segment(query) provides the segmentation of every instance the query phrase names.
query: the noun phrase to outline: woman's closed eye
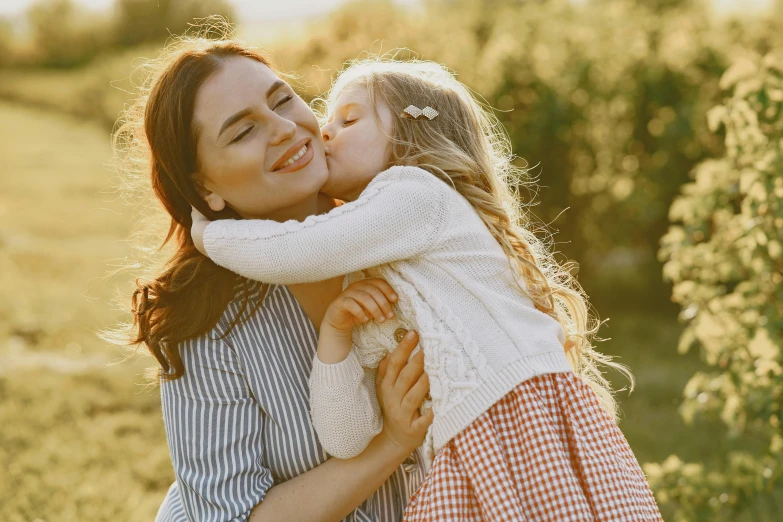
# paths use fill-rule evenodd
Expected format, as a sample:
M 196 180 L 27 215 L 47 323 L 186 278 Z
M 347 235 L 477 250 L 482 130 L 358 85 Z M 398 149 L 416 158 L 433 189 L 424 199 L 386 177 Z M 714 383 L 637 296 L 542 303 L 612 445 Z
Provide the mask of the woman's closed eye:
M 231 144 L 239 142 L 243 140 L 255 127 L 255 125 L 251 125 L 236 136 L 230 143 Z M 282 106 L 293 99 L 293 96 L 289 94 L 282 98 L 273 108 L 273 110 L 277 109 L 277 108 Z
M 351 119 L 345 120 L 343 122 L 343 126 L 348 126 L 356 122 L 357 120 L 357 118 L 353 118 L 355 119 Z
M 256 126 L 252 125 L 251 126 L 244 130 L 235 137 L 230 143 L 231 144 L 236 143 L 244 139 L 255 127 Z
M 293 96 L 289 94 L 282 99 L 274 106 L 273 110 L 278 108 L 279 107 L 292 100 Z

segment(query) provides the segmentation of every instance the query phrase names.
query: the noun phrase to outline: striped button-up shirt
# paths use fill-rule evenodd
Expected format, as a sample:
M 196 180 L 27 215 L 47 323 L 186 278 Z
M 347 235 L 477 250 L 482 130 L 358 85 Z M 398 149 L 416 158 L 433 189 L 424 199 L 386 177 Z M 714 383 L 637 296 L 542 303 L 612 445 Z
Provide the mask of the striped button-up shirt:
M 316 352 L 317 334 L 312 324 L 286 286 L 271 285 L 265 297 L 258 286 L 252 295 L 251 307 L 261 299 L 265 300 L 248 320 L 240 323 L 224 338 L 220 339 L 230 323 L 241 311 L 239 299 L 231 303 L 211 333 L 184 343 L 179 347 L 186 373 L 178 380 L 161 382 L 163 416 L 176 480 L 169 490 L 156 519 L 160 522 L 198 521 L 203 522 L 246 521 L 253 507 L 261 502 L 269 489 L 323 463 L 329 456 L 320 445 L 310 420 L 308 379 Z M 378 490 L 344 520 L 351 521 L 395 522 L 401 520 L 405 505 L 425 475 L 418 449 Z

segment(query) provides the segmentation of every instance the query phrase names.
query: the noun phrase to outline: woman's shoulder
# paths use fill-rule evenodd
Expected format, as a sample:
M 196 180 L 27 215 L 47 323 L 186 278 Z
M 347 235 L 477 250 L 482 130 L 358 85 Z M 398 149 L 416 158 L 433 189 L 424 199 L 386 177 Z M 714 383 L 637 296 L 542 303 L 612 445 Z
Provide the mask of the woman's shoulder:
M 179 353 L 184 369 L 183 377 L 170 381 L 163 381 L 164 388 L 204 387 L 204 375 L 210 375 L 208 381 L 231 381 L 233 386 L 243 381 L 247 355 L 252 352 L 251 344 L 257 346 L 259 333 L 266 329 L 257 327 L 260 321 L 264 321 L 263 308 L 263 301 L 270 288 L 257 282 L 246 280 L 237 284 L 234 289 L 234 296 L 224 309 L 216 324 L 202 334 L 183 341 L 178 345 Z
M 233 350 L 235 345 L 240 342 L 249 326 L 249 321 L 256 324 L 260 321 L 264 321 L 264 302 L 269 295 L 277 290 L 276 285 L 268 285 L 240 277 L 234 287 L 234 295 L 224 308 L 220 317 L 212 327 L 201 335 L 192 338 L 182 343 L 192 350 L 200 351 L 207 350 Z

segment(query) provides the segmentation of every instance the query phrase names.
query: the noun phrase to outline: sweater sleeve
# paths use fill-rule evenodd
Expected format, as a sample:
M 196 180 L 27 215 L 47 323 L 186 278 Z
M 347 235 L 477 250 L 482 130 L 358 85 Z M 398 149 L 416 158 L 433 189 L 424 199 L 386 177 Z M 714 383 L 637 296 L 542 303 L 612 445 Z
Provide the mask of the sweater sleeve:
M 381 430 L 383 425 L 382 414 L 376 396 L 375 385 L 376 369 L 361 367 L 354 347 L 344 361 L 333 364 L 322 363 L 315 355 L 310 381 L 310 397 L 312 422 L 323 448 L 332 456 L 343 459 L 351 458 L 360 454 Z
M 449 187 L 424 170 L 413 167 L 393 167 L 376 177 L 358 199 L 335 208 L 327 214 L 309 217 L 302 222 L 292 221 L 281 223 L 269 220 L 219 220 L 208 225 L 204 233 L 204 244 L 210 258 L 217 264 L 245 277 L 267 283 L 292 284 L 319 281 L 399 260 L 411 258 L 427 250 L 436 239 L 447 219 Z

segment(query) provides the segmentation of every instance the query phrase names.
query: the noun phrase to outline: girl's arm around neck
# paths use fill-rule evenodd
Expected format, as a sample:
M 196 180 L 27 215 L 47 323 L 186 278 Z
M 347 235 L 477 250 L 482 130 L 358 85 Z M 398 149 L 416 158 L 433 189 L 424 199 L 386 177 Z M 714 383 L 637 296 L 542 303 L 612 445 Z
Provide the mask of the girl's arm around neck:
M 436 241 L 448 215 L 447 198 L 450 188 L 425 171 L 411 166 L 388 171 L 380 175 L 357 200 L 340 206 L 323 215 L 309 217 L 305 221 L 280 223 L 264 220 L 219 220 L 208 225 L 204 233 L 204 244 L 209 257 L 216 263 L 245 277 L 267 283 L 290 284 L 319 281 L 395 261 L 413 257 L 425 251 Z

